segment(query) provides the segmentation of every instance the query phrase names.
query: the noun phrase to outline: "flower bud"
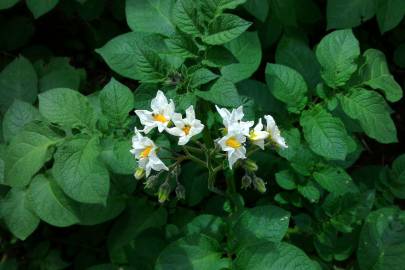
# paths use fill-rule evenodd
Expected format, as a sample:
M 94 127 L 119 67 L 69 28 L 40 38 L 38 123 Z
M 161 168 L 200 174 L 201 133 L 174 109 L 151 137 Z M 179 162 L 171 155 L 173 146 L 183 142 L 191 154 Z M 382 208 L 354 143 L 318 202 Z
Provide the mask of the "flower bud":
M 160 185 L 158 192 L 158 199 L 159 203 L 163 203 L 168 200 L 171 191 L 171 187 L 170 185 L 167 181 Z
M 258 177 L 254 177 L 253 180 L 253 185 L 257 191 L 258 190 L 261 193 L 265 193 L 267 189 L 266 188 L 266 184 L 263 179 Z
M 140 180 L 144 178 L 145 174 L 145 170 L 143 168 L 139 167 L 138 167 L 135 172 L 134 174 L 134 178 L 137 180 Z
M 183 185 L 179 184 L 178 184 L 175 190 L 176 196 L 178 200 L 184 200 L 185 198 L 185 189 Z
M 145 190 L 146 189 L 150 189 L 154 188 L 158 181 L 156 180 L 158 180 L 158 176 L 157 175 L 153 175 L 149 177 L 148 177 L 144 183 Z
M 254 172 L 258 170 L 258 165 L 253 161 L 249 159 L 247 159 L 244 163 L 244 168 L 249 171 L 252 172 Z
M 241 182 L 241 187 L 242 189 L 246 189 L 250 187 L 252 183 L 252 178 L 248 175 L 246 174 L 242 177 Z

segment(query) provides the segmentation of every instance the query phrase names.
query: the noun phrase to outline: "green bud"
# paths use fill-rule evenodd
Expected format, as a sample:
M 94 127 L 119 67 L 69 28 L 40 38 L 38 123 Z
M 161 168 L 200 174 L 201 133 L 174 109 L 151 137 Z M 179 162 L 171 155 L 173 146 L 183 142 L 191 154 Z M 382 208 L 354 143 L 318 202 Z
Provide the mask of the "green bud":
M 244 168 L 249 171 L 252 172 L 254 172 L 258 170 L 258 165 L 253 161 L 249 159 L 247 159 L 244 163 Z
M 159 203 L 163 203 L 168 200 L 171 191 L 171 187 L 170 185 L 167 181 L 160 185 L 158 192 L 158 199 Z
M 175 190 L 176 196 L 178 200 L 184 200 L 185 198 L 185 189 L 183 185 L 179 184 L 178 184 Z
M 158 181 L 158 176 L 156 175 L 151 175 L 153 176 L 148 177 L 144 183 L 145 190 L 146 189 L 151 189 L 155 187 Z
M 241 187 L 242 189 L 246 189 L 250 187 L 252 183 L 252 178 L 248 175 L 246 174 L 242 177 L 241 182 Z
M 134 178 L 137 180 L 140 180 L 144 178 L 145 176 L 145 170 L 142 168 L 138 167 L 135 172 L 134 174 Z
M 254 177 L 253 180 L 253 184 L 254 188 L 260 192 L 261 193 L 265 193 L 267 189 L 266 188 L 266 184 L 263 179 L 258 177 Z

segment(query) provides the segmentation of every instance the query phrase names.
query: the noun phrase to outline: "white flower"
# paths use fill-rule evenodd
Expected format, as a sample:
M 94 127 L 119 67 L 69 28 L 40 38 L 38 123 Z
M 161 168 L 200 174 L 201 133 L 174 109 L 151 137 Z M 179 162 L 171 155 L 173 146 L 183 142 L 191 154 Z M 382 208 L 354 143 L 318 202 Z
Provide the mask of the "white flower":
M 246 157 L 246 149 L 244 145 L 246 138 L 243 134 L 239 133 L 232 133 L 228 132 L 227 135 L 226 135 L 217 141 L 223 151 L 227 152 L 228 156 L 229 166 L 232 170 L 232 168 L 235 162 L 239 159 L 245 159 Z
M 222 117 L 225 128 L 227 133 L 241 133 L 246 136 L 249 136 L 249 129 L 254 125 L 254 121 L 242 121 L 242 119 L 244 115 L 243 111 L 243 107 L 241 106 L 236 109 L 233 109 L 231 113 L 227 109 L 216 106 L 216 108 L 221 117 Z
M 143 136 L 136 128 L 135 130 L 135 134 L 132 139 L 132 148 L 130 151 L 135 157 L 138 161 L 138 166 L 143 169 L 144 169 L 146 173 L 147 178 L 152 170 L 159 171 L 164 170 L 168 170 L 165 164 L 157 157 L 156 153 L 157 147 L 152 140 L 148 138 Z
M 186 111 L 186 117 L 183 119 L 181 114 L 177 113 L 173 113 L 172 121 L 175 126 L 166 130 L 172 135 L 180 137 L 178 143 L 179 145 L 183 145 L 187 144 L 192 137 L 198 134 L 203 130 L 204 126 L 201 121 L 195 118 L 195 112 L 193 106 L 190 106 Z
M 162 91 L 158 90 L 156 97 L 151 101 L 151 107 L 152 111 L 142 110 L 135 110 L 135 112 L 140 119 L 142 125 L 144 125 L 144 130 L 143 130 L 146 134 L 150 132 L 153 128 L 157 127 L 159 132 L 161 132 L 166 129 L 170 121 L 175 110 L 175 106 L 173 100 L 168 101 L 166 97 Z
M 281 136 L 280 131 L 274 120 L 272 116 L 268 115 L 264 116 L 264 117 L 266 120 L 266 130 L 269 134 L 269 139 L 272 143 L 281 148 L 288 148 L 287 144 L 285 143 L 285 139 Z
M 264 149 L 264 143 L 265 139 L 269 137 L 269 132 L 263 130 L 263 128 L 262 119 L 260 118 L 257 124 L 254 128 L 254 129 L 250 131 L 249 135 L 249 139 L 253 142 L 252 143 L 258 146 L 262 149 Z

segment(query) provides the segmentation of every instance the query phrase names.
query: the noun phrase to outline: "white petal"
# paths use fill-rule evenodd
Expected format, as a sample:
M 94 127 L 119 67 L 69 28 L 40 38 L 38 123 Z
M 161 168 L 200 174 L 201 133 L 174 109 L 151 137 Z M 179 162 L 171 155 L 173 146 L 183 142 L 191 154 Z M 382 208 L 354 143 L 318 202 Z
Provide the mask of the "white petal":
M 191 106 L 189 106 L 186 110 L 186 116 L 187 120 L 191 121 L 195 120 L 195 112 L 192 104 Z
M 162 109 L 162 108 L 167 106 L 168 104 L 167 98 L 161 90 L 158 90 L 156 96 L 151 102 L 151 107 L 153 111 L 158 111 Z

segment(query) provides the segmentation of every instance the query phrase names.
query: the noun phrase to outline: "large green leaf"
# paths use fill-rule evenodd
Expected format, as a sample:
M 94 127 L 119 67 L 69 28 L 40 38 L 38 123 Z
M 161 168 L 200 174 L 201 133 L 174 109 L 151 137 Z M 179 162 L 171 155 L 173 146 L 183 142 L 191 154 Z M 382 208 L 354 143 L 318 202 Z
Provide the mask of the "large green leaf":
M 320 186 L 321 186 L 329 192 L 334 193 L 338 195 L 350 192 L 356 192 L 357 188 L 353 182 L 349 174 L 347 174 L 345 170 L 339 167 L 334 167 L 330 166 L 318 171 L 314 172 L 313 176 Z
M 231 241 L 239 248 L 256 242 L 263 241 L 280 242 L 283 238 L 287 231 L 289 223 L 290 213 L 278 207 L 268 205 L 266 206 L 258 206 L 254 208 L 244 210 L 232 224 Z
M 20 56 L 6 66 L 0 74 L 0 111 L 5 111 L 12 103 L 16 99 L 32 103 L 36 100 L 38 91 L 37 86 L 38 82 L 37 75 L 31 63 L 24 57 Z
M 236 38 L 242 34 L 252 23 L 248 22 L 237 16 L 232 14 L 223 14 L 215 19 L 209 26 L 207 34 L 202 38 L 205 43 L 212 45 L 219 45 L 224 44 Z
M 361 67 L 359 71 L 362 82 L 362 84 L 366 85 L 374 89 L 378 89 L 384 92 L 387 99 L 392 102 L 395 102 L 401 99 L 403 95 L 401 86 L 396 82 L 394 78 L 390 73 L 386 60 L 385 55 L 381 51 L 374 49 L 368 49 L 363 55 L 365 59 L 365 63 Z
M 52 171 L 56 181 L 65 193 L 74 200 L 85 203 L 100 203 L 105 204 L 108 196 L 109 188 L 110 184 L 108 171 L 99 158 L 100 152 L 99 140 L 96 136 L 91 138 L 83 136 L 78 136 L 64 142 L 57 150 L 54 156 L 54 165 Z
M 223 78 L 220 78 L 214 83 L 208 91 L 196 91 L 195 94 L 200 97 L 215 104 L 222 106 L 232 107 L 236 107 L 241 105 L 241 100 L 236 88 L 234 84 L 228 80 Z
M 39 0 L 26 0 L 26 4 L 28 8 L 34 16 L 36 18 L 38 18 L 43 15 L 47 13 L 55 7 L 59 2 L 59 0 L 45 0 L 47 1 Z
M 176 35 L 169 36 L 171 37 L 167 39 L 165 39 L 166 46 L 170 49 L 170 53 L 177 55 L 184 58 L 194 58 L 198 57 L 199 50 L 195 43 L 193 39 L 192 39 L 188 36 L 181 33 L 177 33 Z
M 1 0 L 0 3 L 0 10 L 5 9 L 7 9 L 13 6 L 19 2 L 21 0 Z
M 66 128 L 81 127 L 92 127 L 94 124 L 94 113 L 92 108 L 86 97 L 73 90 L 65 88 L 55 88 L 57 89 L 50 90 L 39 95 L 39 109 L 41 114 L 51 122 L 58 124 Z
M 102 111 L 114 125 L 119 126 L 123 126 L 127 120 L 129 116 L 129 112 L 134 108 L 134 98 L 133 94 L 128 87 L 122 84 L 114 79 L 111 80 L 100 92 L 99 96 L 101 108 Z
M 4 115 L 3 122 L 3 131 L 4 139 L 7 143 L 22 130 L 25 125 L 35 120 L 41 119 L 38 109 L 37 109 L 29 103 L 18 100 L 15 100 Z
M 270 270 L 317 270 L 316 264 L 300 249 L 290 244 L 282 243 L 263 242 L 246 247 L 239 252 L 235 261 L 233 270 L 243 270 L 247 269 L 252 270 L 264 270 L 262 269 Z
M 361 270 L 384 270 L 388 269 L 395 270 L 402 270 L 405 263 L 405 213 L 399 209 L 393 208 L 383 208 L 373 212 L 368 216 L 364 225 L 361 231 L 357 253 L 358 262 Z
M 257 32 L 245 32 L 237 38 L 226 44 L 225 46 L 233 55 L 237 59 L 238 63 L 234 63 L 221 68 L 221 74 L 226 78 L 230 80 L 235 83 L 241 81 L 250 77 L 258 68 L 261 62 L 262 54 L 259 38 Z
M 202 234 L 213 237 L 219 241 L 223 238 L 225 234 L 226 224 L 222 218 L 214 215 L 203 214 L 196 217 L 191 221 L 184 227 L 184 231 L 186 235 L 190 235 L 197 234 L 197 235 Z
M 110 138 L 106 138 L 106 139 L 102 141 L 102 148 L 101 157 L 104 162 L 109 168 L 113 172 L 117 174 L 132 175 L 135 171 L 137 165 L 135 159 L 129 150 L 131 148 L 131 144 L 130 140 L 114 139 Z
M 268 14 L 269 12 L 269 1 L 255 0 L 248 0 L 243 6 L 246 10 L 256 18 L 262 22 L 265 22 Z
M 133 31 L 138 32 L 145 32 L 162 34 L 167 36 L 171 35 L 175 33 L 175 27 L 171 20 L 171 15 L 175 0 L 127 0 L 125 9 L 127 22 L 129 26 Z
M 332 29 L 336 28 L 338 29 L 355 27 L 366 21 L 370 19 L 375 15 L 376 9 L 376 4 L 375 0 L 327 0 L 327 19 L 328 29 Z
M 226 258 L 222 258 L 222 252 L 221 247 L 216 240 L 202 234 L 198 235 L 192 235 L 181 238 L 167 246 L 161 253 L 156 261 L 155 270 L 168 270 L 175 269 L 184 270 L 188 269 L 205 270 L 218 270 L 230 267 L 230 259 Z
M 96 52 L 100 54 L 112 70 L 113 70 L 121 75 L 135 80 L 150 81 L 160 81 L 166 77 L 167 67 L 166 62 L 157 53 L 166 50 L 163 39 L 159 35 L 136 32 L 131 32 L 116 37 L 111 40 L 101 48 L 97 49 Z
M 405 14 L 405 2 L 401 0 L 377 0 L 377 19 L 380 30 L 383 33 L 390 30 L 395 27 L 400 23 L 403 18 Z
M 201 7 L 204 13 L 207 17 L 211 19 L 221 14 L 224 10 L 229 9 L 234 9 L 238 6 L 245 3 L 247 1 L 245 0 L 204 0 L 206 1 L 201 1 Z
M 344 160 L 348 152 L 348 147 L 347 143 L 348 139 L 348 135 L 344 125 L 341 120 L 333 116 L 323 108 L 318 106 L 308 111 L 303 112 L 300 119 L 300 123 L 303 128 L 304 136 L 310 147 L 314 152 L 329 159 Z
M 359 44 L 351 30 L 337 30 L 325 36 L 319 44 L 316 50 L 316 55 L 322 69 L 321 74 L 322 77 L 328 86 L 335 88 L 342 86 L 349 80 L 352 74 L 356 71 L 357 67 L 356 61 L 360 54 Z
M 175 5 L 172 16 L 174 22 L 179 29 L 184 33 L 188 34 L 192 36 L 200 36 L 202 32 L 201 19 L 200 14 L 198 14 L 198 9 L 199 3 L 192 0 L 178 0 Z
M 68 198 L 54 181 L 54 180 L 43 175 L 38 175 L 33 180 L 28 190 L 29 200 L 33 210 L 40 219 L 54 226 L 63 227 L 69 226 L 79 222 L 79 220 L 75 214 L 73 202 Z
M 281 101 L 287 104 L 287 109 L 292 112 L 298 112 L 302 110 L 305 106 L 308 100 L 307 95 L 307 86 L 302 76 L 298 72 L 293 69 L 286 66 L 275 64 L 267 64 L 265 72 L 266 80 L 268 87 L 274 96 Z
M 201 68 L 194 71 L 194 72 L 190 74 L 190 86 L 191 88 L 195 88 L 199 86 L 207 83 L 219 77 L 218 75 L 214 73 L 210 70 L 206 68 Z
M 12 188 L 7 194 L 0 202 L 0 215 L 3 219 L 9 230 L 19 239 L 24 240 L 36 229 L 38 225 L 40 220 L 33 212 L 30 206 L 30 202 L 28 200 L 26 191 L 18 188 Z
M 368 136 L 382 143 L 390 143 L 397 142 L 397 134 L 395 125 L 390 116 L 387 104 L 382 96 L 375 92 L 362 89 L 354 89 L 350 94 L 339 96 L 340 102 L 345 113 L 352 118 L 358 120 L 362 128 Z
M 31 177 L 37 173 L 47 161 L 51 158 L 52 146 L 58 142 L 59 138 L 47 127 L 43 125 L 28 125 L 25 129 L 12 139 L 7 149 L 5 160 L 5 183 L 12 186 L 19 187 L 26 186 L 31 181 Z

